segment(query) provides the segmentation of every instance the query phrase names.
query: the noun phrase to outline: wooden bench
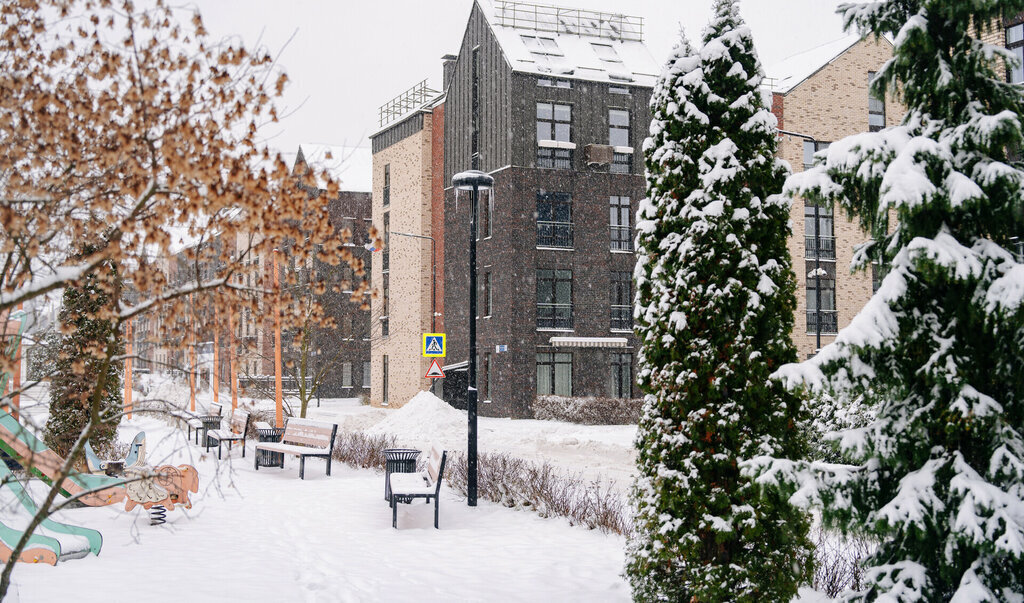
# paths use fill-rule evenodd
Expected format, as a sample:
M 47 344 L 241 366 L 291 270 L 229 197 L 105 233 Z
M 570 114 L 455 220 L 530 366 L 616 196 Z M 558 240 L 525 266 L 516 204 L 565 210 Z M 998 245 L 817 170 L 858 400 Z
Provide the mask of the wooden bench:
M 206 450 L 209 451 L 211 440 L 216 440 L 218 449 L 218 459 L 221 458 L 223 441 L 229 443 L 229 455 L 234 441 L 240 441 L 242 444 L 242 457 L 245 458 L 245 453 L 246 435 L 250 420 L 250 413 L 237 408 L 232 413 L 228 429 L 214 429 L 207 432 Z
M 192 430 L 196 430 L 196 444 L 200 444 L 199 437 L 200 431 L 206 433 L 211 429 L 219 429 L 223 411 L 223 405 L 219 403 L 211 403 L 209 407 L 207 415 L 192 415 L 185 421 L 188 428 L 188 438 L 191 439 Z
M 256 445 L 256 452 L 263 451 L 282 453 L 279 467 L 284 468 L 283 454 L 300 457 L 300 462 L 299 478 L 304 480 L 304 462 L 307 457 L 321 457 L 326 459 L 326 475 L 331 476 L 331 456 L 337 430 L 337 424 L 314 421 L 309 419 L 291 418 L 285 423 L 285 429 L 280 442 L 261 442 Z M 256 453 L 254 457 L 254 466 L 257 471 L 260 466 L 261 455 Z
M 432 446 L 425 471 L 416 473 L 391 473 L 390 477 L 391 495 L 391 504 L 393 519 L 393 528 L 397 528 L 397 506 L 399 502 L 410 504 L 414 498 L 425 498 L 428 505 L 432 497 L 435 503 L 434 518 L 434 528 L 438 529 L 439 499 L 440 487 L 446 462 L 446 452 L 436 446 Z

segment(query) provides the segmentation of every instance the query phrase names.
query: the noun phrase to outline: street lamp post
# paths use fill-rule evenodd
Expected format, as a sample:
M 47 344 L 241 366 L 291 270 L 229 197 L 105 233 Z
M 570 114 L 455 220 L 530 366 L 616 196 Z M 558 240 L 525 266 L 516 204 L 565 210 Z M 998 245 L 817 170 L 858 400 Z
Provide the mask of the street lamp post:
M 469 244 L 469 342 L 467 379 L 468 377 L 467 394 L 468 432 L 467 455 L 467 506 L 477 506 L 477 399 L 478 395 L 476 379 L 476 306 L 477 302 L 476 279 L 476 252 L 477 218 L 479 189 L 488 190 L 493 187 L 494 177 L 478 170 L 470 170 L 453 175 L 452 185 L 458 190 L 471 190 L 471 206 Z

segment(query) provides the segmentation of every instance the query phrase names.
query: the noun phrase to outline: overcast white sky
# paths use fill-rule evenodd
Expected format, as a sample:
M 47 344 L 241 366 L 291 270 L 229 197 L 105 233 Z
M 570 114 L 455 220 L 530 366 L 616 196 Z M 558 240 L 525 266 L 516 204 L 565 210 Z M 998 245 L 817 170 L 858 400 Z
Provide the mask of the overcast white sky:
M 248 48 L 261 44 L 278 56 L 291 81 L 280 108 L 293 111 L 286 119 L 265 131 L 269 143 L 283 152 L 293 153 L 301 142 L 357 146 L 369 146 L 368 135 L 377 128 L 377 108 L 424 78 L 437 90 L 441 87 L 441 55 L 457 52 L 474 0 L 192 0 L 199 8 L 212 37 L 240 37 Z M 839 18 L 833 12 L 841 0 L 745 0 L 740 3 L 741 14 L 751 27 L 762 62 L 766 65 L 844 36 Z M 542 3 L 614 12 L 644 17 L 645 41 L 659 65 L 667 57 L 682 25 L 692 42 L 697 42 L 710 16 L 711 0 L 555 0 Z

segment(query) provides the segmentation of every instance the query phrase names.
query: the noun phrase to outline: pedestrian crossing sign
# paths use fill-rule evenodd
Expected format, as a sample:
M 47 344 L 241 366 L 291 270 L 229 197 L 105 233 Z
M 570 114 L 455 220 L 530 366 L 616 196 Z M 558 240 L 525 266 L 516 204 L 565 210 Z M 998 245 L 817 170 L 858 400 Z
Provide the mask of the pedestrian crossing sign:
M 445 333 L 424 333 L 422 343 L 422 355 L 425 357 L 445 357 L 446 353 L 445 344 Z

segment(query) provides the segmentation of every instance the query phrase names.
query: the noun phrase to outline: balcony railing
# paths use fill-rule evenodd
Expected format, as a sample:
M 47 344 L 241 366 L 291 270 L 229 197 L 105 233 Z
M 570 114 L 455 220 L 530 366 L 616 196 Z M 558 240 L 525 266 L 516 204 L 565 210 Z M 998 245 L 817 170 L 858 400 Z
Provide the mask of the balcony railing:
M 816 237 L 812 236 L 805 236 L 806 258 L 818 258 L 824 260 L 835 260 L 835 238 L 823 236 Z
M 573 329 L 573 319 L 572 304 L 537 303 L 537 328 Z
M 631 228 L 627 226 L 619 226 L 611 225 L 610 232 L 611 250 L 617 250 L 632 251 L 632 235 Z
M 633 326 L 632 319 L 632 307 L 628 305 L 611 305 L 611 329 L 616 330 L 631 330 Z
M 817 322 L 820 314 L 821 326 L 820 334 L 836 334 L 838 330 L 837 312 L 834 310 L 821 310 L 820 313 L 813 310 L 807 310 L 807 331 L 810 333 L 818 333 Z
M 573 248 L 573 223 L 544 221 L 537 221 L 537 247 Z

